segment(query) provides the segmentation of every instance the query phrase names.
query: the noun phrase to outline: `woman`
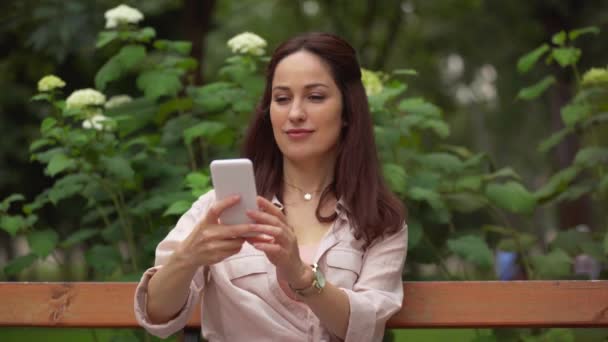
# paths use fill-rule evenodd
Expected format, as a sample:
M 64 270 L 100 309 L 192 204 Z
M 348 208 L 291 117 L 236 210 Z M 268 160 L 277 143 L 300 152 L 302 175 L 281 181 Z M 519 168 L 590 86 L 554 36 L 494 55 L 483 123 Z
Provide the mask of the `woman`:
M 215 201 L 213 190 L 199 198 L 156 249 L 156 266 L 146 271 L 136 291 L 135 313 L 141 325 L 153 334 L 164 337 L 182 329 L 202 294 L 202 329 L 204 337 L 211 341 L 329 341 L 339 339 L 350 341 L 378 341 L 382 339 L 386 322 L 401 306 L 403 295 L 401 277 L 408 242 L 402 204 L 385 186 L 381 176 L 373 136 L 372 123 L 355 51 L 347 42 L 331 34 L 311 33 L 290 39 L 276 49 L 268 66 L 265 91 L 244 141 L 243 155 L 253 161 L 258 192 L 259 211 L 247 213 L 256 224 L 221 225 L 217 220 L 222 211 L 238 202 L 238 198 Z M 259 238 L 247 240 L 238 237 L 248 232 L 262 233 Z

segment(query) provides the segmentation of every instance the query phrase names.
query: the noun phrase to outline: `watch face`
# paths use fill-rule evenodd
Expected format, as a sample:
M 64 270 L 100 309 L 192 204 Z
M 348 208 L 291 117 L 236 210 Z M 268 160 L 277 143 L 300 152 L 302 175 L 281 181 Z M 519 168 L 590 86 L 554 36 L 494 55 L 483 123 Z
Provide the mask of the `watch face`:
M 326 283 L 325 278 L 322 272 L 319 271 L 321 270 L 317 270 L 315 273 L 316 281 L 316 287 L 320 289 L 324 288 Z

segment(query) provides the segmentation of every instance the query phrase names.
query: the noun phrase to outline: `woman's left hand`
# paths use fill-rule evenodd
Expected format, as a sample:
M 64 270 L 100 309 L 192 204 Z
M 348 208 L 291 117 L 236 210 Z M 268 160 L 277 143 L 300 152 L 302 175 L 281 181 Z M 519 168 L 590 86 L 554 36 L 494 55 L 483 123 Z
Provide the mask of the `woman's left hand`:
M 270 262 L 276 266 L 278 279 L 289 283 L 296 288 L 306 287 L 310 284 L 311 280 L 306 278 L 310 277 L 311 269 L 301 260 L 298 247 L 297 239 L 293 228 L 287 224 L 286 218 L 282 211 L 265 198 L 258 196 L 257 201 L 260 211 L 248 211 L 248 216 L 256 222 L 252 227 L 252 232 L 259 232 L 273 237 L 274 241 L 261 241 L 254 238 L 249 240 L 255 248 L 265 253 Z

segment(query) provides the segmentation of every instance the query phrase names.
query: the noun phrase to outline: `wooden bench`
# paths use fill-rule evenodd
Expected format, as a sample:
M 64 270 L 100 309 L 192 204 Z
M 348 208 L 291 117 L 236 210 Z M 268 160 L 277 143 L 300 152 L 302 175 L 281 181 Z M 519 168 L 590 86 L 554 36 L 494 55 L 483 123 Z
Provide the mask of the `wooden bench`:
M 388 323 L 388 328 L 413 328 L 474 327 L 478 328 L 503 327 L 608 327 L 608 281 L 514 281 L 508 282 L 486 281 L 467 281 L 463 282 L 404 282 L 405 298 L 403 308 Z M 0 326 L 120 328 L 138 328 L 133 312 L 133 296 L 136 283 L 99 283 L 91 282 L 45 283 L 0 282 Z M 200 327 L 200 317 L 197 309 L 186 328 L 186 339 L 197 338 Z

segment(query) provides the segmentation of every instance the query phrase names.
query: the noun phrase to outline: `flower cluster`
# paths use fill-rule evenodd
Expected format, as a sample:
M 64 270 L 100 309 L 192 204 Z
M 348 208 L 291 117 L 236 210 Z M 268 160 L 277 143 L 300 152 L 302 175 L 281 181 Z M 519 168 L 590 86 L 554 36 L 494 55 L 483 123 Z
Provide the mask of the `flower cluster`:
M 88 88 L 74 91 L 66 100 L 66 107 L 69 109 L 82 108 L 92 106 L 102 106 L 106 101 L 106 96 L 94 89 Z
M 361 69 L 361 79 L 365 89 L 367 96 L 371 96 L 379 94 L 383 89 L 383 84 L 378 73 L 362 68 Z
M 592 68 L 586 72 L 583 76 L 582 83 L 584 85 L 589 85 L 603 83 L 608 83 L 608 68 Z
M 112 120 L 101 113 L 101 111 L 97 111 L 97 112 L 87 119 L 83 121 L 82 126 L 85 129 L 94 129 L 100 131 L 106 129 L 110 129 L 110 125 L 112 122 Z
M 58 77 L 54 75 L 48 75 L 40 79 L 38 83 L 38 91 L 43 92 L 49 92 L 55 89 L 64 87 L 65 86 L 65 82 L 61 79 Z
M 230 39 L 227 43 L 233 53 L 238 54 L 250 54 L 256 56 L 260 56 L 264 55 L 267 44 L 265 40 L 259 36 L 253 33 L 248 32 L 244 32 Z
M 105 12 L 106 28 L 115 28 L 121 25 L 128 24 L 136 24 L 145 18 L 140 11 L 136 9 L 123 4 L 118 6 Z
M 132 101 L 131 97 L 127 95 L 115 95 L 117 96 L 112 96 L 105 104 L 105 108 L 108 109 L 119 107 L 123 105 Z

